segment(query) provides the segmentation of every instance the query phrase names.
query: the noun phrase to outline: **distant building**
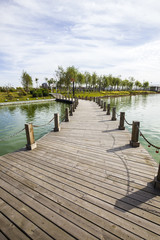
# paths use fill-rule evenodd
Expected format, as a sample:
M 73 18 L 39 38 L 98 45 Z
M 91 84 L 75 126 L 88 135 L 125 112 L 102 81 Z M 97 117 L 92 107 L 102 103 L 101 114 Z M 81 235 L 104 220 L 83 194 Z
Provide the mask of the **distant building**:
M 46 83 L 42 83 L 42 88 L 48 89 L 48 84 Z
M 160 90 L 160 86 L 150 86 L 150 91 L 154 91 L 159 92 Z

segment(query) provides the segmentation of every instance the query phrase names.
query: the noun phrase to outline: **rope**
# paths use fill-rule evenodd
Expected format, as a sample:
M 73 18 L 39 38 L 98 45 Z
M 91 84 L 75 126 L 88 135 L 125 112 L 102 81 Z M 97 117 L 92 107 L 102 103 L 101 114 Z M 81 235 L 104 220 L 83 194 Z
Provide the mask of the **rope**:
M 23 129 L 17 132 L 12 135 L 5 137 L 2 139 L 0 139 L 0 141 L 4 141 L 19 134 L 26 128 L 23 128 Z
M 117 117 L 121 117 L 119 116 L 121 115 L 117 114 L 117 111 L 116 113 Z
M 62 123 L 65 119 L 65 115 L 61 116 L 61 118 L 62 120 L 61 121 Z
M 33 127 L 42 127 L 47 125 L 51 123 L 54 119 L 54 116 L 50 121 L 45 124 L 41 125 L 33 125 Z
M 160 148 L 160 147 L 157 146 L 151 143 L 143 134 L 140 130 L 139 126 L 137 125 L 138 128 L 140 133 L 140 137 L 141 135 L 145 141 L 149 144 L 148 147 L 152 146 L 153 147 L 157 149 L 156 153 L 157 151 L 157 153 L 160 151 L 158 151 Z M 125 119 L 127 118 L 124 118 L 125 122 L 129 125 L 131 126 L 134 124 L 127 123 L 129 122 Z M 121 116 L 117 114 L 117 111 L 116 114 L 117 116 Z
M 124 118 L 125 122 L 129 125 L 132 126 L 134 124 L 127 123 L 129 122 L 125 119 L 127 118 Z
M 140 130 L 140 129 L 137 124 L 138 130 L 139 128 L 140 136 L 142 136 L 145 141 L 149 144 L 149 148 L 151 146 L 157 149 L 160 149 L 160 147 L 157 146 L 151 143 L 143 134 Z

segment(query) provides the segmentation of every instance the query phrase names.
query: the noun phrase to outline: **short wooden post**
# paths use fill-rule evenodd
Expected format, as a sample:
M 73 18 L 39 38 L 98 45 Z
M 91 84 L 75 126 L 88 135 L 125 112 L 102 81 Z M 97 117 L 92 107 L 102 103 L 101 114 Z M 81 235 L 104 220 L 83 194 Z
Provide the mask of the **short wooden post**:
M 34 134 L 33 127 L 31 123 L 27 124 L 25 124 L 25 128 L 27 141 L 26 147 L 28 150 L 32 150 L 36 148 L 37 146 L 37 145 L 34 138 Z
M 110 120 L 115 121 L 117 120 L 116 115 L 116 107 L 113 107 L 112 110 L 112 119 Z
M 70 116 L 73 116 L 73 108 L 71 103 L 70 107 L 70 111 L 69 112 Z
M 75 103 L 73 101 L 72 107 L 72 111 L 75 112 Z
M 77 107 L 76 100 L 75 98 L 74 105 L 75 110 Z
M 158 172 L 156 178 L 155 176 L 155 181 L 154 186 L 155 188 L 160 189 L 160 164 L 159 162 Z
M 120 112 L 120 117 L 119 130 L 125 130 L 124 124 L 125 116 L 125 112 Z
M 98 102 L 99 107 L 101 104 L 101 99 L 99 97 Z
M 105 114 L 110 115 L 110 104 L 107 104 L 107 113 Z
M 101 100 L 101 106 L 99 107 L 103 108 L 103 100 Z
M 68 106 L 65 110 L 65 122 L 69 122 L 69 109 Z
M 96 100 L 96 98 L 94 96 L 93 99 L 94 103 Z
M 104 102 L 103 111 L 106 111 L 106 102 Z
M 54 121 L 55 127 L 54 128 L 54 132 L 56 132 L 60 131 L 59 120 L 59 115 L 60 114 L 56 113 L 54 115 Z
M 140 122 L 134 121 L 133 121 L 132 128 L 132 134 L 130 144 L 132 147 L 139 147 L 140 144 L 138 140 L 139 140 L 139 130 Z

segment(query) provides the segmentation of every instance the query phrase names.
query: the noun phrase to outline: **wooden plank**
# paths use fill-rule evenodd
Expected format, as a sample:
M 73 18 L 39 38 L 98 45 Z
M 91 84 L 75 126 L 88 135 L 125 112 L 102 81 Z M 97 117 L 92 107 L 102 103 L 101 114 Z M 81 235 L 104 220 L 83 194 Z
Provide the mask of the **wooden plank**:
M 32 216 L 33 214 L 35 219 L 37 216 L 37 212 L 39 212 L 42 216 L 46 218 L 46 219 L 47 220 L 43 220 L 42 224 L 44 224 L 44 221 L 46 222 L 47 232 L 51 232 L 50 233 L 49 235 L 55 237 L 55 239 L 73 239 L 78 238 L 81 234 L 81 239 L 91 239 L 95 240 L 96 238 L 82 229 L 77 226 L 73 223 L 69 221 L 68 221 L 60 215 L 55 212 L 54 209 L 51 209 L 43 204 L 40 203 L 33 198 L 24 193 L 17 188 L 16 188 L 12 185 L 11 185 L 6 182 L 2 181 L 2 186 L 9 192 L 13 194 L 15 198 L 14 199 L 14 202 L 18 202 L 16 207 L 18 208 L 18 205 L 21 206 L 20 201 L 21 201 L 28 206 L 34 210 L 34 213 L 32 210 Z M 3 190 L 3 197 L 6 202 L 8 198 L 5 198 L 5 194 Z M 29 216 L 31 219 L 31 209 L 29 209 Z M 11 200 L 14 197 L 11 196 L 10 197 Z M 49 225 L 49 221 L 51 222 L 50 227 Z M 12 201 L 10 200 L 10 204 L 12 204 Z M 65 230 L 60 230 L 63 228 Z M 74 235 L 74 237 L 72 236 L 70 235 Z
M 13 208 L 5 202 L 2 200 L 1 199 L 0 205 L 1 211 L 3 215 L 7 218 L 13 223 L 15 222 L 19 229 L 21 229 L 26 235 L 32 239 L 45 240 L 43 239 L 50 240 L 54 238 L 49 237 L 48 234 L 47 234 L 40 229 L 34 224 L 29 220 L 26 218 L 20 213 Z
M 109 220 L 110 222 L 112 218 L 112 220 L 114 224 L 120 225 L 120 221 L 123 226 L 127 227 L 128 231 L 131 231 L 131 229 L 136 229 L 137 234 L 140 234 L 142 237 L 142 231 L 143 233 L 143 237 L 146 233 L 146 237 L 149 233 L 152 237 L 152 239 L 156 239 L 157 237 L 152 233 L 148 231 L 149 226 L 152 225 L 151 229 L 155 228 L 154 227 L 153 224 L 149 223 L 151 224 L 146 223 L 146 225 L 145 225 L 147 229 L 144 229 L 144 228 L 140 230 L 140 227 L 137 226 L 133 223 L 139 221 L 139 224 L 145 224 L 145 220 L 141 221 L 137 216 L 134 220 L 134 215 L 128 217 L 128 215 L 131 215 L 127 212 L 125 212 L 125 215 L 122 213 L 113 209 L 111 211 L 104 202 L 94 198 L 90 196 L 83 193 L 84 192 L 79 191 L 73 192 L 75 193 L 68 194 L 68 192 L 64 192 L 63 187 L 63 183 L 60 191 L 60 187 L 57 189 L 54 188 L 52 191 L 56 192 L 59 195 L 67 197 L 67 199 L 73 199 L 74 202 L 75 200 L 75 195 L 79 198 L 76 198 L 76 203 L 78 203 L 79 201 L 80 206 L 86 206 L 86 200 L 89 204 L 89 206 L 92 206 L 93 208 L 93 213 L 96 209 L 96 205 L 97 207 L 97 208 L 101 207 L 101 215 L 104 210 L 102 210 L 102 209 L 106 209 L 107 212 L 100 216 Z M 43 184 L 45 188 L 46 188 L 51 190 L 52 188 L 49 183 L 49 186 L 51 187 L 48 188 L 46 183 L 45 181 L 44 185 L 42 181 L 41 185 Z M 100 211 L 97 209 L 97 213 L 98 215 Z M 115 220 L 115 216 L 119 216 L 118 220 L 117 217 Z M 124 217 L 127 218 L 127 221 L 124 219 L 123 220 Z M 133 221 L 132 225 L 131 222 L 127 222 L 129 221 Z M 38 186 L 40 183 L 40 181 L 38 181 Z M 156 226 L 157 231 L 159 231 L 157 228 Z M 66 185 L 65 188 L 66 190 Z M 87 206 L 88 207 L 88 203 Z
M 19 229 L 14 223 L 10 221 L 3 215 L 2 214 L 1 212 L 0 215 L 0 219 L 1 227 L 0 227 L 2 232 L 10 239 L 15 240 L 19 239 L 20 240 L 29 240 L 30 238 L 28 237 L 21 231 Z

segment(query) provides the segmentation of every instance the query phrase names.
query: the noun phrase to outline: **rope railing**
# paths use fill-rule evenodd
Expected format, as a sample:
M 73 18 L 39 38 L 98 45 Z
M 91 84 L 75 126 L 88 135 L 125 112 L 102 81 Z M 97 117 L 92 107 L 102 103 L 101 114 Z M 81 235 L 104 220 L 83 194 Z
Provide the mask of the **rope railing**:
M 112 109 L 112 119 L 110 120 L 116 120 L 116 117 L 114 116 L 120 117 L 120 123 L 119 128 L 120 130 L 124 130 L 125 129 L 124 124 L 125 121 L 127 125 L 132 126 L 132 132 L 133 130 L 133 128 L 138 127 L 138 134 L 137 133 L 134 133 L 134 135 L 137 135 L 136 137 L 134 136 L 134 138 L 137 138 L 135 142 L 134 141 L 134 145 L 131 139 L 131 141 L 133 145 L 138 146 L 139 146 L 138 137 L 138 136 L 139 135 L 143 137 L 144 140 L 148 143 L 148 147 L 152 147 L 151 146 L 155 148 L 156 149 L 156 153 L 160 153 L 159 152 L 160 147 L 157 146 L 153 144 L 146 138 L 142 132 L 141 130 L 140 132 L 140 127 L 136 124 L 139 124 L 139 122 L 137 122 L 129 123 L 125 117 L 125 112 L 121 112 L 119 115 L 117 112 L 115 108 L 114 106 Z M 107 115 L 110 115 L 110 104 L 108 104 L 107 107 Z M 99 106 L 100 102 L 99 100 L 98 102 L 96 98 L 96 103 L 97 103 Z M 123 114 L 123 115 L 122 118 L 120 114 Z M 135 129 L 134 129 L 135 132 L 137 130 Z
M 124 118 L 125 122 L 130 126 L 132 126 L 134 125 L 130 123 L 125 119 L 127 118 Z
M 61 115 L 60 118 L 61 118 L 61 122 L 65 122 L 64 121 L 66 117 L 65 115 Z
M 3 141 L 9 140 L 8 139 L 16 136 L 25 130 L 25 128 L 24 128 L 19 131 L 13 134 L 3 138 L 4 139 L 0 139 L 0 142 Z
M 148 140 L 144 135 L 140 129 L 140 128 L 137 124 L 136 127 L 137 127 L 139 131 L 139 135 L 142 137 L 143 137 L 144 140 L 148 143 L 148 147 L 152 147 L 151 146 L 155 148 L 156 149 L 156 153 L 159 153 L 160 147 L 155 145 Z M 124 120 L 129 126 L 133 126 L 133 122 L 132 124 L 127 121 L 125 117 L 124 116 Z M 121 116 L 116 112 L 117 117 Z
M 152 147 L 151 146 L 157 149 L 156 152 L 156 153 L 160 153 L 159 152 L 160 147 L 157 146 L 151 143 L 144 135 L 140 130 L 141 129 L 137 126 L 139 130 L 140 134 L 140 136 L 142 136 L 145 141 L 149 144 L 148 147 Z
M 32 124 L 34 128 L 35 127 L 41 127 L 49 125 L 54 119 L 54 116 L 50 121 L 45 124 L 40 125 L 36 125 Z

